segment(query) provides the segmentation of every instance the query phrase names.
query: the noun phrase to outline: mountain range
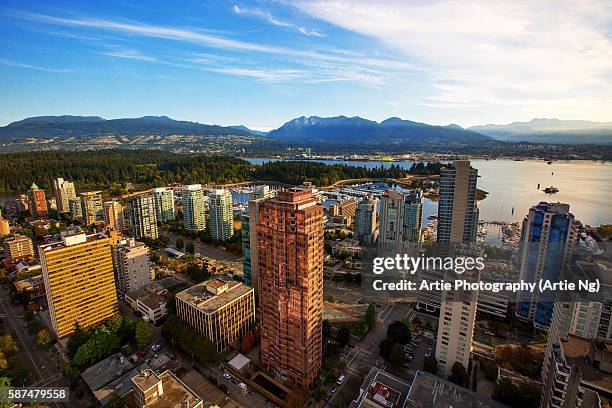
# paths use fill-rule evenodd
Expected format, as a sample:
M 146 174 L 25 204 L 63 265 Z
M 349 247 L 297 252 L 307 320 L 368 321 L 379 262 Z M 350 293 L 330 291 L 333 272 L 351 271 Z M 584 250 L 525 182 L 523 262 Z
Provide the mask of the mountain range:
M 590 143 L 612 144 L 612 123 L 605 123 L 582 121 L 564 121 L 556 119 L 535 119 L 529 122 L 516 122 L 506 125 L 487 125 L 464 128 L 457 125 L 437 126 L 406 120 L 394 117 L 378 122 L 358 117 L 337 116 L 328 118 L 315 116 L 294 118 L 278 128 L 267 133 L 253 130 L 241 125 L 227 127 L 186 121 L 179 121 L 163 116 L 147 116 L 139 118 L 107 119 L 96 116 L 41 116 L 24 119 L 0 128 L 0 143 L 19 143 L 32 139 L 44 139 L 57 138 L 84 141 L 102 136 L 157 136 L 157 140 L 166 136 L 246 136 L 268 140 L 275 139 L 285 142 L 299 143 L 399 147 L 421 147 L 431 145 L 499 144 L 499 141 L 514 143 L 520 142 L 582 144 Z

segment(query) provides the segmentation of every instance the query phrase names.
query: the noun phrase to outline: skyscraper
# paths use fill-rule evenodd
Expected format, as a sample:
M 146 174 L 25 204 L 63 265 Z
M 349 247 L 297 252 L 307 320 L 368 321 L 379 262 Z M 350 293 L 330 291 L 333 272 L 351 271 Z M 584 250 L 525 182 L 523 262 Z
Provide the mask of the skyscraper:
M 93 192 L 84 192 L 79 194 L 81 201 L 81 209 L 83 224 L 88 225 L 94 224 L 104 220 L 104 212 L 102 200 L 100 191 Z
M 375 232 L 378 228 L 376 211 L 377 201 L 376 199 L 364 198 L 358 205 L 355 218 L 355 231 L 356 239 L 364 243 L 371 242 L 376 238 Z
M 113 253 L 113 257 L 116 273 L 118 290 L 124 294 L 132 292 L 152 282 L 149 264 L 149 249 L 144 243 L 136 241 L 133 238 L 121 241 L 116 245 L 112 247 Z
M 251 256 L 250 233 L 250 216 L 248 211 L 241 214 L 241 240 L 242 246 L 243 268 L 243 282 L 247 285 L 252 287 L 253 285 L 251 269 L 252 261 Z
M 580 224 L 569 211 L 569 204 L 541 202 L 537 205 L 532 207 L 523 222 L 520 252 L 521 260 L 520 279 L 526 282 L 537 282 L 541 279 L 557 281 L 563 268 L 569 264 L 575 243 L 578 237 L 578 228 Z M 538 291 L 520 293 L 517 305 L 517 316 L 528 321 L 532 321 L 535 327 L 542 329 L 548 327 L 552 318 L 554 303 L 554 299 L 541 296 Z
M 187 231 L 201 231 L 205 229 L 206 225 L 204 202 L 204 196 L 201 184 L 186 185 L 182 191 L 184 226 Z
M 209 205 L 208 222 L 209 233 L 212 239 L 219 241 L 224 241 L 232 237 L 234 233 L 232 207 L 232 197 L 230 191 L 225 189 L 213 189 L 208 192 Z
M 51 321 L 54 333 L 57 338 L 63 338 L 72 333 L 77 322 L 81 327 L 87 327 L 98 324 L 118 313 L 116 290 L 110 245 L 107 237 L 101 234 L 87 235 L 83 234 L 73 235 L 63 234 L 62 241 L 40 246 L 39 251 Z
M 405 209 L 404 202 L 404 196 L 399 192 L 395 190 L 388 190 L 382 195 L 381 202 L 380 218 L 379 241 L 380 244 L 389 245 L 394 245 L 401 244 L 404 220 L 404 213 Z
M 55 199 L 56 197 L 57 208 L 60 213 L 66 213 L 70 212 L 69 201 L 71 199 L 76 198 L 76 194 L 74 184 L 75 183 L 66 181 L 62 178 L 58 178 L 53 181 Z
M 122 205 L 118 201 L 112 200 L 114 201 L 108 201 L 103 203 L 104 213 L 104 220 L 106 225 L 118 231 L 122 231 L 125 227 L 124 222 L 124 209 Z
M 144 192 L 136 193 L 128 197 L 127 202 L 127 216 L 130 235 L 132 238 L 139 239 L 145 237 L 151 239 L 158 239 L 158 231 L 154 200 L 153 195 L 150 191 Z
M 83 211 L 80 197 L 76 197 L 68 199 L 69 211 L 71 216 L 74 220 L 78 220 L 82 222 L 83 215 Z
M 46 201 L 45 194 L 44 190 L 40 189 L 34 182 L 29 189 L 28 196 L 30 203 L 29 207 L 31 216 L 36 217 L 44 217 L 48 214 Z
M 258 264 L 258 283 L 261 329 L 261 361 L 264 367 L 275 372 L 298 386 L 306 388 L 316 379 L 322 363 L 323 258 L 323 208 L 312 194 L 312 189 L 294 189 L 278 192 L 278 197 L 264 200 L 258 206 L 257 230 Z
M 478 223 L 478 211 L 475 197 L 478 174 L 478 170 L 470 167 L 470 161 L 457 160 L 451 168 L 442 168 L 441 173 L 439 187 L 438 222 L 437 239 L 439 243 L 448 243 L 475 242 Z
M 404 203 L 404 207 L 403 240 L 407 242 L 417 242 L 420 240 L 422 217 L 423 198 L 422 191 L 418 189 L 408 190 L 404 195 L 405 198 Z
M 164 188 L 156 188 L 152 190 L 155 202 L 156 215 L 158 221 L 166 222 L 175 219 L 174 194 L 173 190 Z

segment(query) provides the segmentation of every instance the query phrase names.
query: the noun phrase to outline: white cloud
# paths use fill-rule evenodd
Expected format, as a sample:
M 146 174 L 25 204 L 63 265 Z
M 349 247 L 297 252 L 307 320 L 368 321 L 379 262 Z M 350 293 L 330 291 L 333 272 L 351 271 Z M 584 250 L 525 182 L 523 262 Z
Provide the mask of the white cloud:
M 595 120 L 610 120 L 610 111 L 604 112 L 599 104 L 612 102 L 612 42 L 610 36 L 612 25 L 612 2 L 602 0 L 535 2 L 530 0 L 506 1 L 433 1 L 429 2 L 397 0 L 313 0 L 294 3 L 302 12 L 348 30 L 378 39 L 391 49 L 426 67 L 434 93 L 423 101 L 424 105 L 448 108 L 498 106 L 512 108 L 515 113 L 544 116 L 565 115 L 572 117 L 572 106 L 576 113 Z
M 72 69 L 64 68 L 51 68 L 33 65 L 22 63 L 8 59 L 4 58 L 0 58 L 0 65 L 2 65 L 20 68 L 29 69 L 47 72 L 56 73 L 69 73 L 76 72 Z
M 159 60 L 154 57 L 146 55 L 137 50 L 129 49 L 119 49 L 117 50 L 105 51 L 99 53 L 101 54 L 118 58 L 137 60 L 151 62 L 155 62 Z
M 269 12 L 258 8 L 249 8 L 239 7 L 238 5 L 234 5 L 233 8 L 234 13 L 245 16 L 249 16 L 257 18 L 262 19 L 273 25 L 280 27 L 289 28 L 296 30 L 301 33 L 308 36 L 322 37 L 326 36 L 319 30 L 315 29 L 311 29 L 293 24 L 279 19 L 274 16 Z

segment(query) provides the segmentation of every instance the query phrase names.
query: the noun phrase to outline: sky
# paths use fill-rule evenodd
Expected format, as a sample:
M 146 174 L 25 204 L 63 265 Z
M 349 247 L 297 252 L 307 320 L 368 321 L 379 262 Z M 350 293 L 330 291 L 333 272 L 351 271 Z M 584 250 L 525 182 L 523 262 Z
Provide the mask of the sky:
M 518 0 L 514 1 L 336 0 L 199 0 L 138 2 L 123 0 L 87 1 L 40 1 L 0 0 L 0 126 L 31 116 L 72 114 L 116 118 L 158 115 L 210 124 L 231 125 L 243 124 L 254 129 L 269 130 L 299 116 L 359 116 L 379 121 L 393 116 L 433 124 L 457 124 L 464 126 L 548 118 L 612 121 L 612 2 L 608 0 L 546 1 Z

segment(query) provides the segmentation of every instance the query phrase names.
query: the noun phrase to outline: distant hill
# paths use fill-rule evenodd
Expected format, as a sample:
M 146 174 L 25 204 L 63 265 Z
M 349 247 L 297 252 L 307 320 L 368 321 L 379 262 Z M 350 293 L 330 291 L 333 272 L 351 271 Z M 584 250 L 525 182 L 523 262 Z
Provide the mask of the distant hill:
M 253 135 L 258 136 L 266 136 L 267 134 L 267 132 L 259 131 L 247 128 L 246 126 L 242 125 L 233 125 L 235 126 L 230 126 L 231 128 L 244 131 Z
M 227 135 L 252 135 L 244 130 L 221 126 L 200 124 L 195 122 L 173 120 L 165 116 L 147 116 L 139 118 L 130 118 L 106 120 L 96 116 L 41 116 L 26 119 L 12 123 L 4 127 L 0 127 L 0 142 L 17 142 L 29 138 L 68 137 L 77 138 L 86 138 L 110 135 L 119 136 L 160 135 L 199 135 L 204 136 Z
M 523 141 L 537 143 L 580 144 L 612 144 L 612 122 L 596 122 L 573 120 L 545 119 L 534 119 L 528 122 L 515 122 L 505 125 L 497 125 L 491 124 L 479 126 L 474 126 L 467 129 L 487 135 L 499 140 L 509 142 L 519 142 Z
M 456 125 L 442 126 L 434 126 L 393 117 L 379 123 L 359 117 L 350 117 L 342 116 L 326 118 L 314 116 L 308 117 L 301 116 L 286 123 L 278 129 L 268 132 L 267 136 L 293 142 L 310 143 L 349 144 L 415 146 L 429 144 L 454 144 L 487 143 L 494 142 L 492 138 L 473 131 L 464 129 Z

